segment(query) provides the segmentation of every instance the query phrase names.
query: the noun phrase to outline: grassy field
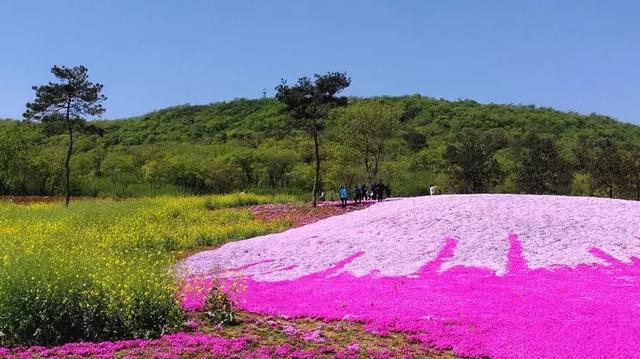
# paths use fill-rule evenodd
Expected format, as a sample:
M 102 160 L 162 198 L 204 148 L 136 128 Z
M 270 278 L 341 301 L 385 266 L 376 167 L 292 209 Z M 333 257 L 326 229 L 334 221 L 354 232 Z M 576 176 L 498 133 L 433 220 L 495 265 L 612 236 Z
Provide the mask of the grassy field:
M 26 205 L 0 202 L 0 346 L 39 344 L 49 345 L 71 341 L 153 337 L 177 327 L 184 322 L 184 314 L 177 300 L 176 290 L 180 284 L 171 269 L 177 258 L 197 248 L 220 245 L 227 242 L 285 229 L 290 225 L 287 220 L 260 221 L 254 218 L 246 205 L 296 201 L 292 196 L 231 195 L 199 197 L 165 197 L 119 201 L 107 200 L 86 200 L 74 202 L 68 210 L 58 203 L 37 203 Z

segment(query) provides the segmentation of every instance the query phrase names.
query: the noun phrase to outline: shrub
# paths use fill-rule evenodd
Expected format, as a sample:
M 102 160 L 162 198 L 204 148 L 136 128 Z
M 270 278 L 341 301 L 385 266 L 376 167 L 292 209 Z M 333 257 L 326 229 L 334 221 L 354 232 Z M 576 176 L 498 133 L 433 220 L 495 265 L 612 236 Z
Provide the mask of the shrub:
M 238 193 L 224 195 L 214 196 L 209 197 L 205 200 L 204 207 L 209 210 L 214 210 L 226 208 L 251 206 L 254 205 L 270 203 L 295 202 L 295 197 L 284 195 L 264 195 L 239 193 Z
M 215 283 L 210 290 L 207 297 L 204 308 L 205 317 L 207 321 L 213 324 L 228 325 L 236 324 L 235 310 L 232 302 L 224 290 L 223 286 Z

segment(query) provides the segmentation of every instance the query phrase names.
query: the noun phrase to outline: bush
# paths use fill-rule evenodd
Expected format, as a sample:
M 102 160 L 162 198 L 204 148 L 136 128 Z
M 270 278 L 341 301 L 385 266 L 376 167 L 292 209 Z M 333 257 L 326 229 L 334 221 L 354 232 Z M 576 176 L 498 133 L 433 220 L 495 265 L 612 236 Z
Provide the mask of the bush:
M 232 302 L 224 290 L 223 286 L 214 284 L 208 294 L 204 308 L 205 318 L 209 323 L 217 325 L 232 325 L 236 324 L 235 310 Z

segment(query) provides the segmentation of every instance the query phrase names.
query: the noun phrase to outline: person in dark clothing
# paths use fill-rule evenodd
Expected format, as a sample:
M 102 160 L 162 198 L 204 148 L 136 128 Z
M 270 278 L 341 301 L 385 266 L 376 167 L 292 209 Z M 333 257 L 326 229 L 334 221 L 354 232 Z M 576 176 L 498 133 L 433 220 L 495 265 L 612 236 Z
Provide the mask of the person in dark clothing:
M 379 182 L 378 182 L 373 185 L 373 191 L 374 197 L 373 199 L 377 201 L 381 201 L 382 199 L 382 184 Z
M 353 193 L 354 193 L 353 199 L 356 204 L 357 204 L 361 203 L 362 197 L 361 191 L 359 187 L 357 186 L 356 186 Z
M 342 187 L 339 190 L 339 195 L 342 207 L 345 208 L 347 204 L 348 196 L 348 191 L 344 186 L 340 186 Z
M 368 199 L 367 186 L 363 184 L 361 187 L 361 193 L 362 199 L 366 200 Z

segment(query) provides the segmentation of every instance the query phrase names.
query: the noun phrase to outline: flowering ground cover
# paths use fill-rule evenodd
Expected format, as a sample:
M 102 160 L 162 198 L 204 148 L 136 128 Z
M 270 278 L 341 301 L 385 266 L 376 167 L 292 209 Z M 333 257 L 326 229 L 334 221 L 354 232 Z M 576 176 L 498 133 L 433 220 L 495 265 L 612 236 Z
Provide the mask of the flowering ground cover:
M 175 293 L 180 285 L 173 269 L 175 258 L 185 251 L 282 230 L 291 225 L 286 220 L 265 221 L 255 219 L 245 205 L 294 200 L 285 196 L 238 195 L 199 197 L 166 197 L 118 201 L 104 200 L 87 200 L 76 202 L 67 210 L 58 203 L 35 203 L 24 205 L 0 201 L 0 347 L 31 344 L 50 345 L 82 340 L 94 341 L 111 339 L 155 337 L 165 332 L 179 329 L 184 319 L 184 312 Z
M 640 328 L 640 202 L 572 197 L 500 195 L 469 195 L 465 196 L 439 196 L 386 201 L 363 210 L 331 218 L 284 232 L 228 244 L 217 250 L 200 253 L 186 260 L 181 267 L 187 274 L 209 274 L 212 267 L 226 269 L 230 279 L 241 276 L 244 290 L 233 295 L 244 310 L 278 316 L 361 321 L 369 331 L 383 337 L 398 332 L 409 333 L 427 348 L 451 348 L 456 355 L 504 358 L 631 358 L 640 356 L 640 341 L 635 339 Z
M 264 316 L 243 312 L 239 314 L 240 324 L 232 326 L 213 326 L 205 323 L 195 314 L 181 332 L 164 335 L 157 339 L 143 339 L 112 341 L 93 343 L 74 343 L 51 347 L 37 346 L 0 350 L 0 357 L 10 359 L 53 358 L 154 358 L 162 359 L 185 358 L 307 358 L 337 358 L 348 359 L 366 357 L 382 359 L 395 358 L 418 358 L 451 359 L 455 358 L 451 353 L 436 351 L 425 351 L 418 338 L 401 333 L 396 333 L 383 337 L 365 331 L 361 324 L 350 321 L 340 321 L 328 322 L 310 319 L 298 319 Z
M 194 357 L 231 358 L 353 358 L 365 356 L 375 358 L 454 358 L 451 353 L 439 351 L 425 351 L 417 337 L 396 333 L 382 337 L 363 330 L 363 325 L 348 318 L 340 321 L 325 321 L 306 318 L 301 319 L 266 316 L 244 312 L 237 313 L 238 323 L 232 326 L 213 325 L 206 321 L 204 312 L 192 311 L 175 328 L 176 332 L 163 335 L 155 339 L 135 339 L 95 342 L 79 342 L 47 347 L 35 346 L 0 348 L 0 357 L 15 358 L 131 358 L 135 357 L 152 358 L 190 358 Z M 345 209 L 334 203 L 327 202 L 316 208 L 296 203 L 251 205 L 248 209 L 256 219 L 270 225 L 282 223 L 295 226 L 313 222 L 332 215 L 346 213 L 366 206 L 350 206 Z M 183 201 L 188 204 L 185 208 L 200 216 L 207 215 L 218 216 L 226 212 L 201 213 L 202 208 L 233 207 L 239 205 L 249 205 L 256 200 L 234 200 L 234 196 L 198 199 L 194 198 Z M 131 212 L 124 208 L 119 208 L 124 217 L 141 216 L 149 208 L 142 206 L 147 209 L 141 212 Z M 124 204 L 107 202 L 96 204 L 100 207 Z M 167 204 L 153 200 L 154 207 L 162 208 Z M 205 292 L 199 291 L 194 299 L 202 299 Z M 238 225 L 247 226 L 250 222 L 244 222 L 244 215 Z M 212 225 L 218 225 L 213 216 L 208 218 Z M 196 245 L 186 241 L 186 248 Z M 211 230 L 201 226 L 199 230 Z M 177 199 L 166 199 L 171 203 Z M 34 210 L 26 208 L 18 207 L 23 210 Z M 125 202 L 124 207 L 132 205 Z M 51 210 L 49 206 L 43 208 Z

